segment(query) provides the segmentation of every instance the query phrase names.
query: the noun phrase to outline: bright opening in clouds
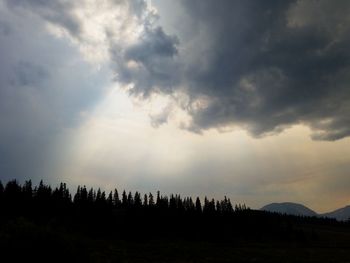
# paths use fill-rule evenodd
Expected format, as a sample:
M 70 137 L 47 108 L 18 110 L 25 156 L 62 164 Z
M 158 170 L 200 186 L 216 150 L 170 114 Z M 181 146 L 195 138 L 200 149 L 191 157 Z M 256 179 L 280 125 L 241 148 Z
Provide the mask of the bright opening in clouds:
M 350 132 L 350 37 L 350 1 L 226 1 L 199 0 L 187 1 L 153 0 L 81 0 L 77 1 L 55 0 L 0 0 L 0 180 L 15 178 L 43 180 L 53 183 L 63 180 L 73 185 L 79 184 L 98 185 L 108 189 L 119 187 L 143 192 L 156 190 L 220 198 L 226 195 L 235 201 L 258 207 L 273 201 L 293 201 L 303 203 L 321 212 L 349 204 Z

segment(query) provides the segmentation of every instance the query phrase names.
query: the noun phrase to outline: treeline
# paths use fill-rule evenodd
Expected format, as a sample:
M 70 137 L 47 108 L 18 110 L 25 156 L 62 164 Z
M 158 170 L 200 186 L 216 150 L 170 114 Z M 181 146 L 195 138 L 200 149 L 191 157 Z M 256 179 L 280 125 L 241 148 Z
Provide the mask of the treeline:
M 226 197 L 222 200 L 204 198 L 203 202 L 200 198 L 182 197 L 176 194 L 162 195 L 159 191 L 154 195 L 150 193 L 142 195 L 136 191 L 135 193 L 123 191 L 119 193 L 117 189 L 107 193 L 100 189 L 89 188 L 80 185 L 74 193 L 70 192 L 66 184 L 62 183 L 54 188 L 41 182 L 34 187 L 30 180 L 21 185 L 17 180 L 12 180 L 3 185 L 0 181 L 0 223 L 23 218 L 41 226 L 45 225 L 49 229 L 62 229 L 69 232 L 101 238 L 124 239 L 133 239 L 137 240 L 158 238 L 171 240 L 180 238 L 200 240 L 263 240 L 267 239 L 282 240 L 302 240 L 316 237 L 317 233 L 309 228 L 308 225 L 342 225 L 348 226 L 333 219 L 306 217 L 288 216 L 250 209 L 243 204 L 233 205 L 230 199 Z
M 38 186 L 33 186 L 31 180 L 26 181 L 22 186 L 17 180 L 10 180 L 5 186 L 0 180 L 0 205 L 4 208 L 14 213 L 29 212 L 29 209 L 44 209 L 43 213 L 51 213 L 55 211 L 62 212 L 62 210 L 84 210 L 89 209 L 108 210 L 112 211 L 119 210 L 134 210 L 145 209 L 183 213 L 192 213 L 213 215 L 216 214 L 231 214 L 238 211 L 248 210 L 245 204 L 237 204 L 233 206 L 230 199 L 225 196 L 223 200 L 219 200 L 204 198 L 203 204 L 198 196 L 194 201 L 191 196 L 183 198 L 179 195 L 172 194 L 169 196 L 163 195 L 158 191 L 155 196 L 151 193 L 141 195 L 137 190 L 135 193 L 123 191 L 120 195 L 117 189 L 107 193 L 99 188 L 95 189 L 84 186 L 78 186 L 75 193 L 72 194 L 65 183 L 60 183 L 58 187 L 53 188 L 49 185 L 44 184 L 41 180 Z
M 73 194 L 63 182 L 54 188 L 42 182 L 34 186 L 30 180 L 21 184 L 13 180 L 3 185 L 0 181 L 0 250 L 2 262 L 64 262 L 68 261 L 77 262 L 178 262 L 182 261 L 201 262 L 249 262 L 245 260 L 234 260 L 237 256 L 241 259 L 244 251 L 251 246 L 259 246 L 256 251 L 266 253 L 266 261 L 270 262 L 271 256 L 280 254 L 283 259 L 271 261 L 278 262 L 286 260 L 285 251 L 275 250 L 276 246 L 291 247 L 294 253 L 296 247 L 331 247 L 347 245 L 350 228 L 349 222 L 339 222 L 335 220 L 310 217 L 289 216 L 250 209 L 243 205 L 233 205 L 228 197 L 221 200 L 192 198 L 175 195 L 164 196 L 159 192 L 145 194 L 114 190 L 107 193 L 102 190 L 79 186 Z M 230 252 L 235 254 L 231 261 Z M 250 261 L 256 261 L 254 256 Z

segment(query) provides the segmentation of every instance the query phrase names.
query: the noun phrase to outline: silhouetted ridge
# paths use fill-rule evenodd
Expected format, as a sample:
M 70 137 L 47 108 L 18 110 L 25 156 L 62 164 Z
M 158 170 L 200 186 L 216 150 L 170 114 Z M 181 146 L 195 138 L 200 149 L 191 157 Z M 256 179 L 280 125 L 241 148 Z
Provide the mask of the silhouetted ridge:
M 265 206 L 261 208 L 261 210 L 266 211 L 279 213 L 284 214 L 300 216 L 317 216 L 317 213 L 305 206 L 301 204 L 289 202 L 286 202 L 282 203 L 272 203 Z
M 307 207 L 301 204 L 293 203 L 289 202 L 286 202 L 282 203 L 273 203 L 266 205 L 260 209 L 263 211 L 265 211 L 277 213 L 289 215 L 302 216 L 315 217 L 319 217 L 330 218 L 335 219 L 339 221 L 346 221 L 350 219 L 350 206 L 346 206 L 342 208 L 329 212 L 321 214 L 319 214 Z
M 334 218 L 340 221 L 350 220 L 350 206 L 345 206 L 345 207 L 335 210 L 331 212 L 320 214 L 320 216 L 331 218 Z

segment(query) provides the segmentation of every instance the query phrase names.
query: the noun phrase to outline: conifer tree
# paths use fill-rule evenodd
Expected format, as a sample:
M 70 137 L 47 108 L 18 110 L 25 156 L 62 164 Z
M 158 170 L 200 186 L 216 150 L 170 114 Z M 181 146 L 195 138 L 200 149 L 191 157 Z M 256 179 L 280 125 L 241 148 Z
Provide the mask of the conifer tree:
M 227 205 L 226 210 L 228 213 L 232 213 L 233 211 L 233 207 L 231 203 L 230 199 L 227 200 Z
M 139 208 L 142 206 L 142 202 L 140 192 L 139 194 L 136 190 L 134 197 L 134 207 Z
M 134 203 L 133 197 L 131 191 L 129 191 L 127 198 L 127 205 L 128 207 L 132 207 Z
M 96 194 L 96 203 L 100 203 L 102 196 L 101 190 L 99 187 Z
M 157 195 L 156 204 L 157 208 L 160 208 L 161 206 L 161 202 L 160 191 L 157 191 Z
M 201 202 L 198 196 L 196 199 L 195 206 L 195 210 L 197 213 L 201 213 L 202 211 L 202 207 Z
M 22 203 L 24 207 L 24 212 L 27 213 L 31 212 L 30 206 L 32 205 L 33 200 L 33 192 L 31 179 L 27 181 L 26 180 L 22 188 L 22 196 L 23 200 Z
M 122 194 L 122 204 L 125 209 L 128 205 L 128 200 L 127 195 L 125 189 Z
M 205 195 L 204 201 L 203 212 L 204 213 L 208 213 L 210 210 L 209 205 L 210 207 L 209 202 L 209 201 Z
M 117 189 L 114 189 L 113 200 L 114 207 L 119 208 L 120 206 L 120 202 L 121 204 L 119 197 L 119 195 Z
M 177 207 L 176 200 L 173 194 L 171 194 L 170 197 L 169 204 L 169 208 L 172 210 L 176 210 Z
M 107 199 L 107 203 L 110 208 L 114 207 L 113 206 L 113 193 L 111 190 L 110 192 Z
M 148 203 L 149 207 L 154 207 L 155 203 L 154 204 L 154 199 L 152 193 L 149 193 L 149 199 Z
M 147 194 L 144 194 L 143 205 L 145 207 L 149 206 L 148 205 L 148 198 Z
M 217 200 L 216 203 L 216 212 L 220 214 L 221 214 L 223 210 L 221 205 L 220 201 Z
M 81 196 L 81 188 L 79 185 L 77 188 L 76 194 L 75 192 L 74 198 L 73 200 L 74 204 L 80 204 Z
M 92 205 L 93 204 L 95 200 L 95 196 L 93 188 L 89 188 L 91 189 L 89 190 L 87 200 L 89 205 Z
M 195 206 L 193 202 L 193 201 L 191 196 L 189 199 L 189 209 L 190 211 L 194 211 L 195 210 Z

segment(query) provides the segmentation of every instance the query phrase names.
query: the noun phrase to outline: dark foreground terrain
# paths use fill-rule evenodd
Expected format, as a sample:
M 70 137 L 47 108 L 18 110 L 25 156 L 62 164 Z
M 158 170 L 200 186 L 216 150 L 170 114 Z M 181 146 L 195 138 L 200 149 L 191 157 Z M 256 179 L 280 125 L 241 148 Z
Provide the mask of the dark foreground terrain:
M 64 184 L 54 189 L 43 184 L 32 188 L 30 181 L 21 186 L 14 180 L 4 186 L 0 185 L 0 262 L 350 262 L 350 223 L 313 217 L 302 217 L 282 215 L 252 210 L 240 205 L 233 207 L 229 199 L 218 201 L 205 199 L 202 205 L 199 199 L 194 202 L 190 199 L 172 195 L 168 197 L 158 194 L 154 201 L 151 194 L 141 198 L 140 193 L 130 194 L 123 193 L 120 200 L 117 191 L 107 195 L 101 191 L 88 190 L 84 187 L 79 187 L 73 198 Z

